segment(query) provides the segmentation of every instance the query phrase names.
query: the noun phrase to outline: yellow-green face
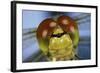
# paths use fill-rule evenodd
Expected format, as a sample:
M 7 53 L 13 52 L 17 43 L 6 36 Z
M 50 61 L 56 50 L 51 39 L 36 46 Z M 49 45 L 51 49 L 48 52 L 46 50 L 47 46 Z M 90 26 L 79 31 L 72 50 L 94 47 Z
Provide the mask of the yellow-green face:
M 58 27 L 54 29 L 53 34 L 55 35 L 65 32 L 60 28 L 62 27 Z
M 58 37 L 51 37 L 49 43 L 49 52 L 52 58 L 58 59 L 59 57 L 59 60 L 63 58 L 65 59 L 66 58 L 71 54 L 73 48 L 72 41 L 69 35 L 67 34 L 63 34 L 62 36 Z M 61 28 L 58 28 L 54 30 L 53 35 L 55 35 L 60 34 L 64 32 Z
M 58 38 L 59 37 L 53 37 L 50 39 L 49 48 L 52 49 L 56 50 L 60 49 L 64 49 L 69 46 L 70 46 L 72 42 L 69 36 L 70 35 L 64 34 L 66 35 L 62 35 L 62 36 Z

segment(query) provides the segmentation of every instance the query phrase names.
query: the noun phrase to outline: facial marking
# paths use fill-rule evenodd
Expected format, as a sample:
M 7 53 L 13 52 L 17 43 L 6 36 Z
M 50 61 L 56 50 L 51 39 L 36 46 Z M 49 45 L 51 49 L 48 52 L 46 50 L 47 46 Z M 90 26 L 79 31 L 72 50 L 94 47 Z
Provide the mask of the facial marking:
M 47 35 L 48 31 L 46 30 L 44 30 L 42 34 L 42 36 L 44 39 Z
M 74 27 L 71 27 L 70 29 L 73 33 L 75 31 Z
M 69 21 L 65 19 L 63 21 L 62 19 L 62 23 L 65 25 L 68 25 L 69 23 Z
M 51 27 L 55 27 L 57 24 L 54 22 L 52 22 L 48 25 Z

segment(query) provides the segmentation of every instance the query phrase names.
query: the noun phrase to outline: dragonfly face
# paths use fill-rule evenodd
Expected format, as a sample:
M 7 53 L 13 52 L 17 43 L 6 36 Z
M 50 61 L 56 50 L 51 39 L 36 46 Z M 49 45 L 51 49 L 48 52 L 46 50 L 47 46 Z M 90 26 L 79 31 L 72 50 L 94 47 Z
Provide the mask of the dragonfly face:
M 49 50 L 50 56 L 52 60 L 66 60 L 72 58 L 72 56 L 71 58 L 73 48 L 72 41 L 69 35 L 70 34 L 65 33 L 60 27 L 58 28 L 56 28 L 51 36 L 49 43 Z
M 48 60 L 53 61 L 61 61 L 74 59 L 76 52 L 75 53 L 75 48 L 77 47 L 79 39 L 79 36 L 78 27 L 75 21 L 69 17 L 67 16 L 60 16 L 56 21 L 51 18 L 43 20 L 40 24 L 37 30 L 37 38 L 39 45 L 40 48 L 44 55 L 47 56 Z

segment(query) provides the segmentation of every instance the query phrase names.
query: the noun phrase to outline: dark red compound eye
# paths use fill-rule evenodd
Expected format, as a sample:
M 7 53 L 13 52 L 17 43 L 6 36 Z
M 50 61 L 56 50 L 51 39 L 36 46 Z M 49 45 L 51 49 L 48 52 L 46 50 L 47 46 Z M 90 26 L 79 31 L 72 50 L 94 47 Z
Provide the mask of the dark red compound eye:
M 37 37 L 41 39 L 44 38 L 46 38 L 52 34 L 53 30 L 56 26 L 57 25 L 55 21 L 54 20 L 49 18 L 50 19 L 45 19 L 45 20 L 41 22 L 37 29 Z
M 65 32 L 72 31 L 73 31 L 73 28 L 77 28 L 75 20 L 72 19 L 68 16 L 60 16 L 57 20 L 57 22 L 60 26 Z

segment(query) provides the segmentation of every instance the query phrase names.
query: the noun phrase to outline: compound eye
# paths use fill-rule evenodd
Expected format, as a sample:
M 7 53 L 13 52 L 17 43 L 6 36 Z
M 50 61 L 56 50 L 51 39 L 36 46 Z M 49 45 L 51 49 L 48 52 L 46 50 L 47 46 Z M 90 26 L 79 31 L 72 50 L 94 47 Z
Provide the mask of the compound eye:
M 41 22 L 37 29 L 37 33 L 36 34 L 38 39 L 44 39 L 49 38 L 49 36 L 53 33 L 53 29 L 57 26 L 57 24 L 53 19 L 49 18 L 50 19 L 46 19 Z
M 69 23 L 69 21 L 65 19 L 63 21 L 62 19 L 62 23 L 65 25 L 68 25 Z

